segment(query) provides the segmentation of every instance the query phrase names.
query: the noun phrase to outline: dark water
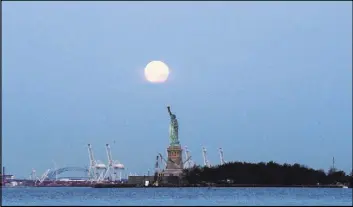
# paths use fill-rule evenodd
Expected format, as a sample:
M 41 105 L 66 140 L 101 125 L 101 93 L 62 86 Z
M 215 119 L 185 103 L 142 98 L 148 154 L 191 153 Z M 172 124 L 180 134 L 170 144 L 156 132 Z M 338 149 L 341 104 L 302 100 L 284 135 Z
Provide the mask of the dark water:
M 83 188 L 65 188 L 67 187 L 56 188 L 52 187 L 48 188 L 2 188 L 2 205 L 348 205 L 352 205 L 352 189 L 296 188 L 200 188 L 115 188 L 105 189 Z

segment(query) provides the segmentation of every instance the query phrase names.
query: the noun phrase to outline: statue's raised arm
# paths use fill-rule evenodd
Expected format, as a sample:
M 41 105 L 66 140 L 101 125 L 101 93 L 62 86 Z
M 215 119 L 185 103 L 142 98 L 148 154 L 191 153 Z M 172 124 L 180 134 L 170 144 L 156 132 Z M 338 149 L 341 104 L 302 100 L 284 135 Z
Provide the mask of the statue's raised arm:
M 167 106 L 168 112 L 171 117 L 173 115 L 170 109 L 170 106 Z

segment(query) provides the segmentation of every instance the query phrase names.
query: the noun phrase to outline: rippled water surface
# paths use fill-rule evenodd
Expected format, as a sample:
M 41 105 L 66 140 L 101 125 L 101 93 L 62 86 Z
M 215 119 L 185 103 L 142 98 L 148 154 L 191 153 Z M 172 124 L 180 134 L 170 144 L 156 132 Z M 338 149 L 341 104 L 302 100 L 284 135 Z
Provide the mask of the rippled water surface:
M 2 188 L 2 204 L 5 205 L 348 205 L 352 205 L 352 189 L 297 188 L 147 188 L 105 188 L 107 189 L 60 187 L 61 188 L 47 187 L 49 188 L 42 187 L 40 188 Z

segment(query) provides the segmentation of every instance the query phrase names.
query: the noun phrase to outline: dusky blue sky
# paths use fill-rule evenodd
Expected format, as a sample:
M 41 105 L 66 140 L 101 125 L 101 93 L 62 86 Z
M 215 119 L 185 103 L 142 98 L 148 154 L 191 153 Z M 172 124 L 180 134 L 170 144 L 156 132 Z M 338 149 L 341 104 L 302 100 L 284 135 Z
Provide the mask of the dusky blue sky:
M 206 146 L 211 164 L 219 164 L 218 147 L 223 147 L 226 161 L 239 161 L 256 162 L 273 160 L 280 163 L 300 163 L 315 168 L 329 169 L 334 155 L 338 168 L 348 171 L 352 170 L 352 2 L 151 2 L 3 2 L 3 60 L 2 64 L 3 76 L 3 161 L 8 173 L 27 177 L 33 167 L 39 174 L 54 166 L 53 159 L 59 167 L 88 165 L 87 142 L 92 144 L 96 159 L 106 162 L 105 143 L 111 143 L 113 157 L 124 163 L 129 172 L 144 173 L 154 168 L 155 157 L 159 151 L 164 154 L 169 143 L 168 134 L 169 118 L 166 107 L 169 103 L 180 122 L 180 143 L 188 146 L 195 162 L 202 164 L 201 146 Z M 151 84 L 144 79 L 143 68 L 151 60 L 163 60 L 172 70 L 167 82 L 163 84 Z

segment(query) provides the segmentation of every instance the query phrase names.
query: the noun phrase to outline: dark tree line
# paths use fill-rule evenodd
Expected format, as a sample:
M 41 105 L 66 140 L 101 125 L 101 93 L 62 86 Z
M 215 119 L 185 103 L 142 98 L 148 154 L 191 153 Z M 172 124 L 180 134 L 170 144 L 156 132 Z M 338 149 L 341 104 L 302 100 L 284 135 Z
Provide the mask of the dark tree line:
M 196 166 L 196 167 L 184 170 L 184 177 L 188 183 L 192 184 L 209 183 L 215 183 L 219 184 L 224 183 L 249 184 L 278 185 L 302 185 L 333 184 L 340 183 L 352 185 L 352 175 L 348 175 L 343 171 L 331 169 L 326 173 L 322 170 L 317 170 L 298 164 L 279 164 L 272 161 L 267 163 L 262 162 L 258 163 L 232 162 L 221 165 L 210 167 L 204 167 Z

